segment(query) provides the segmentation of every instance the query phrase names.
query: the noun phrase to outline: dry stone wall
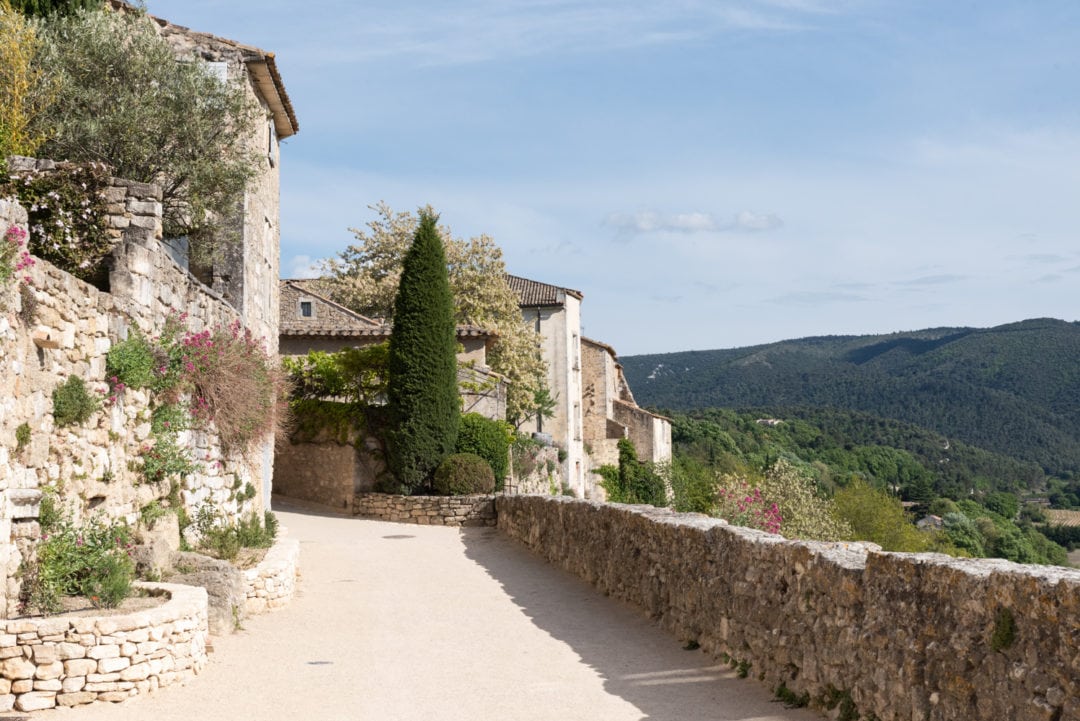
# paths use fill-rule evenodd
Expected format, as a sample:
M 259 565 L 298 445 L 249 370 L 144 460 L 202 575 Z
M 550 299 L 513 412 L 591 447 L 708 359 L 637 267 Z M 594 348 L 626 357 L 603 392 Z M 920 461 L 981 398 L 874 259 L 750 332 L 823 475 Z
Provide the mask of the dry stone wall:
M 250 615 L 278 609 L 287 605 L 292 599 L 295 592 L 300 552 L 299 540 L 280 537 L 269 550 L 263 560 L 255 567 L 244 572 L 246 591 L 246 614 Z
M 991 560 L 955 559 L 941 555 L 884 553 L 872 544 L 836 544 L 789 541 L 760 531 L 729 526 L 722 520 L 658 509 L 536 496 L 498 496 L 498 528 L 551 562 L 585 579 L 602 591 L 637 606 L 680 639 L 699 643 L 706 652 L 749 665 L 749 674 L 775 689 L 782 684 L 796 695 L 807 693 L 812 706 L 884 721 L 1063 721 L 1080 717 L 1080 571 Z
M 0 624 L 0 711 L 35 711 L 59 706 L 68 707 L 99 701 L 122 701 L 186 679 L 200 672 L 207 662 L 207 597 L 205 589 L 171 584 L 141 584 L 144 588 L 157 594 L 168 594 L 171 598 L 161 606 L 124 615 L 13 619 Z
M 448 496 L 404 496 L 374 493 L 356 494 L 353 515 L 381 520 L 422 525 L 459 526 L 495 526 L 496 522 L 495 496 L 489 495 Z
M 151 185 L 114 180 L 106 192 L 109 232 L 116 240 L 109 277 L 110 292 L 104 292 L 37 258 L 22 293 L 14 282 L 0 288 L 0 387 L 7 389 L 0 397 L 0 574 L 0 614 L 15 615 L 19 588 L 18 570 L 24 558 L 33 552 L 40 533 L 37 522 L 42 489 L 53 489 L 74 522 L 79 523 L 92 513 L 135 522 L 142 507 L 169 494 L 170 482 L 144 483 L 139 468 L 150 439 L 150 398 L 145 391 L 127 389 L 113 405 L 105 404 L 84 424 L 57 428 L 52 413 L 52 391 L 73 375 L 83 379 L 91 391 L 104 399 L 108 390 L 105 367 L 107 351 L 135 327 L 151 338 L 161 333 L 168 314 L 186 314 L 186 329 L 196 331 L 239 319 L 236 310 L 174 262 L 161 243 L 161 190 Z M 212 505 L 229 521 L 263 507 L 262 486 L 265 465 L 272 464 L 272 453 L 253 458 L 223 453 L 212 428 L 182 431 L 177 444 L 189 450 L 198 470 L 182 479 L 182 500 L 192 514 L 203 505 Z M 27 213 L 16 202 L 0 201 L 0 236 L 14 223 L 25 227 Z M 13 158 L 12 171 L 49 172 L 54 163 Z M 17 431 L 24 424 L 29 430 L 29 442 L 19 443 Z M 249 482 L 257 493 L 252 498 L 241 497 Z

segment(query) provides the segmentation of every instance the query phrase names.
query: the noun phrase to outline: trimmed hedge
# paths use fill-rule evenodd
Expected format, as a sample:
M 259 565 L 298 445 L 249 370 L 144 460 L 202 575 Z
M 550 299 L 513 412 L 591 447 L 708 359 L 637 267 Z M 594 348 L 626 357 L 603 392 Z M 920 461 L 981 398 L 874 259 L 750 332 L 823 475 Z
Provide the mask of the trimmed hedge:
M 457 453 L 467 453 L 476 454 L 488 462 L 494 474 L 495 490 L 501 490 L 508 472 L 510 439 L 512 431 L 510 425 L 504 421 L 493 420 L 477 413 L 469 413 L 461 416 L 456 449 Z
M 486 460 L 476 454 L 466 453 L 449 455 L 436 470 L 433 483 L 434 491 L 440 495 L 456 495 L 489 494 L 495 490 L 495 477 L 491 467 Z

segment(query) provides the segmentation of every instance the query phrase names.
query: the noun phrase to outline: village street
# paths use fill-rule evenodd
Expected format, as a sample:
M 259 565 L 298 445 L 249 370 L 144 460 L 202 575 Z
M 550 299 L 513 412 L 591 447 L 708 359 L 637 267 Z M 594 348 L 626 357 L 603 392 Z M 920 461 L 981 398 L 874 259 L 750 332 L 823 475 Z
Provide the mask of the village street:
M 501 721 L 614 721 L 648 719 L 663 721 L 772 721 L 820 718 L 804 710 L 786 710 L 757 681 L 740 679 L 699 651 L 688 651 L 633 610 L 599 594 L 579 580 L 542 562 L 490 529 L 455 529 L 360 520 L 275 504 L 280 521 L 301 544 L 301 578 L 295 600 L 286 609 L 246 620 L 242 632 L 215 639 L 208 667 L 194 680 L 116 705 L 103 704 L 32 714 L 34 719 L 81 721 L 302 720 L 442 721 L 490 719 Z

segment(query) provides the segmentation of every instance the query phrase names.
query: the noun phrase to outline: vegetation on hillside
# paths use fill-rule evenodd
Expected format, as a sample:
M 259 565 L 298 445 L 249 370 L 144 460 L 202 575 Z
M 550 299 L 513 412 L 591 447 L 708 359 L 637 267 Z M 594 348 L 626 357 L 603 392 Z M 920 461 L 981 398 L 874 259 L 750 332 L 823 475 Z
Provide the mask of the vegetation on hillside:
M 1009 462 L 1007 473 L 1032 489 L 1044 482 L 1041 473 L 1058 478 L 1062 482 L 1046 490 L 1080 495 L 1080 487 L 1073 479 L 1080 474 L 1080 324 L 1050 319 L 1035 319 L 988 329 L 944 328 L 882 336 L 845 336 L 801 339 L 747 348 L 622 357 L 628 380 L 641 403 L 684 411 L 712 407 L 744 409 L 767 408 L 780 415 L 795 409 L 836 409 L 860 411 L 882 419 L 893 419 L 934 431 L 955 447 L 958 441 L 996 454 L 994 464 L 1007 455 L 1022 463 Z M 987 467 L 979 475 L 993 472 Z
M 955 555 L 1000 557 L 1020 562 L 1065 564 L 1065 551 L 1040 531 L 1051 532 L 1037 512 L 1021 507 L 1017 484 L 1001 474 L 993 481 L 977 473 L 991 466 L 984 452 L 960 447 L 956 463 L 929 462 L 910 450 L 881 443 L 888 436 L 896 439 L 925 438 L 926 432 L 898 422 L 881 423 L 875 432 L 874 418 L 854 413 L 847 424 L 839 421 L 845 414 L 835 410 L 824 415 L 833 425 L 817 425 L 812 418 L 779 418 L 716 408 L 687 414 L 672 413 L 675 456 L 670 475 L 675 509 L 716 514 L 733 522 L 802 538 L 869 540 L 893 551 L 938 551 Z M 917 529 L 913 522 L 930 514 L 943 519 L 941 528 Z M 810 523 L 798 523 L 791 509 L 797 502 Z M 852 427 L 869 428 L 860 444 L 858 434 L 844 435 Z M 772 503 L 778 505 L 776 514 L 766 513 Z

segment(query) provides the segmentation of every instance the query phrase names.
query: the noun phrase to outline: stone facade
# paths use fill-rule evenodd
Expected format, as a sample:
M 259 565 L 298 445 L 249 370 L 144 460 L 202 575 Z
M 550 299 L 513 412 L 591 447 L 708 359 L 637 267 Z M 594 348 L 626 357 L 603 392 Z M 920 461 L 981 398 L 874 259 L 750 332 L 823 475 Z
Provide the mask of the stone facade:
M 295 592 L 297 578 L 299 571 L 300 544 L 298 540 L 279 537 L 260 563 L 255 567 L 244 571 L 246 594 L 245 614 L 251 615 L 279 609 L 289 604 Z
M 521 431 L 548 434 L 566 453 L 561 473 L 578 497 L 591 497 L 594 485 L 587 468 L 583 442 L 581 353 L 581 303 L 584 296 L 578 291 L 509 275 L 506 280 L 517 294 L 524 321 L 541 336 L 541 352 L 548 366 L 547 385 L 556 404 L 552 417 L 547 419 L 532 418 L 520 426 Z
M 559 449 L 552 446 L 536 446 L 523 451 L 510 448 L 511 462 L 505 485 L 505 493 L 540 494 L 557 495 L 570 490 L 562 474 L 563 466 L 558 460 Z
M 149 337 L 159 334 L 169 313 L 187 313 L 187 329 L 195 331 L 240 319 L 239 313 L 218 294 L 202 285 L 174 261 L 161 243 L 160 192 L 153 186 L 116 180 L 106 192 L 109 205 L 108 225 L 117 242 L 110 260 L 109 292 L 100 291 L 39 258 L 30 272 L 29 295 L 21 294 L 13 282 L 0 290 L 4 295 L 0 317 L 0 384 L 7 390 L 0 402 L 0 567 L 7 578 L 0 591 L 0 611 L 13 614 L 19 587 L 17 572 L 21 562 L 38 541 L 38 504 L 43 486 L 54 488 L 76 523 L 90 512 L 134 522 L 142 507 L 169 494 L 169 483 L 144 484 L 139 473 L 141 455 L 149 437 L 150 398 L 146 392 L 128 389 L 114 405 L 106 405 L 82 425 L 57 428 L 52 417 L 52 391 L 70 376 L 82 377 L 91 391 L 106 395 L 105 360 L 108 350 L 136 325 Z M 183 479 L 183 501 L 193 511 L 205 504 L 212 504 L 230 520 L 263 508 L 264 478 L 269 479 L 272 454 L 246 458 L 237 453 L 224 455 L 212 427 L 182 432 L 178 443 L 189 448 L 200 469 Z M 16 204 L 0 200 L 0 235 L 13 223 L 25 224 L 25 211 Z M 16 172 L 49 172 L 49 161 L 15 160 L 10 164 Z M 240 500 L 235 491 L 249 483 L 257 490 L 254 499 Z M 19 446 L 16 430 L 24 423 L 30 429 L 30 442 Z M 25 307 L 31 297 L 34 308 Z
M 455 526 L 496 526 L 495 496 L 489 495 L 454 496 L 403 496 L 373 493 L 365 493 L 356 495 L 353 510 L 354 515 L 386 521 L 424 525 Z
M 656 463 L 663 463 L 672 460 L 671 420 L 638 407 L 626 380 L 614 349 L 609 345 L 584 337 L 582 343 L 584 441 L 587 447 L 591 470 L 604 465 L 618 465 L 618 440 L 628 437 L 634 444 L 640 460 Z M 601 489 L 597 489 L 595 498 L 603 498 Z
M 1060 721 L 1080 718 L 1080 570 L 1022 565 L 1005 561 L 956 559 L 934 554 L 883 553 L 872 544 L 798 542 L 702 516 L 640 506 L 626 506 L 534 496 L 498 496 L 498 528 L 553 563 L 585 579 L 605 593 L 636 606 L 682 640 L 697 642 L 708 654 L 725 655 L 774 690 L 782 684 L 795 694 L 807 693 L 813 707 L 842 709 L 882 721 Z
M 380 440 L 360 427 L 353 426 L 343 430 L 323 430 L 312 438 L 301 441 L 284 439 L 278 443 L 274 473 L 274 491 L 283 496 L 321 504 L 344 510 L 351 509 L 356 494 L 373 491 L 381 474 L 386 471 L 385 452 Z
M 0 711 L 35 711 L 49 708 L 77 706 L 97 701 L 119 701 L 188 679 L 202 670 L 207 662 L 207 597 L 205 589 L 171 584 L 138 584 L 153 593 L 171 597 L 161 606 L 124 615 L 14 619 L 0 624 Z

